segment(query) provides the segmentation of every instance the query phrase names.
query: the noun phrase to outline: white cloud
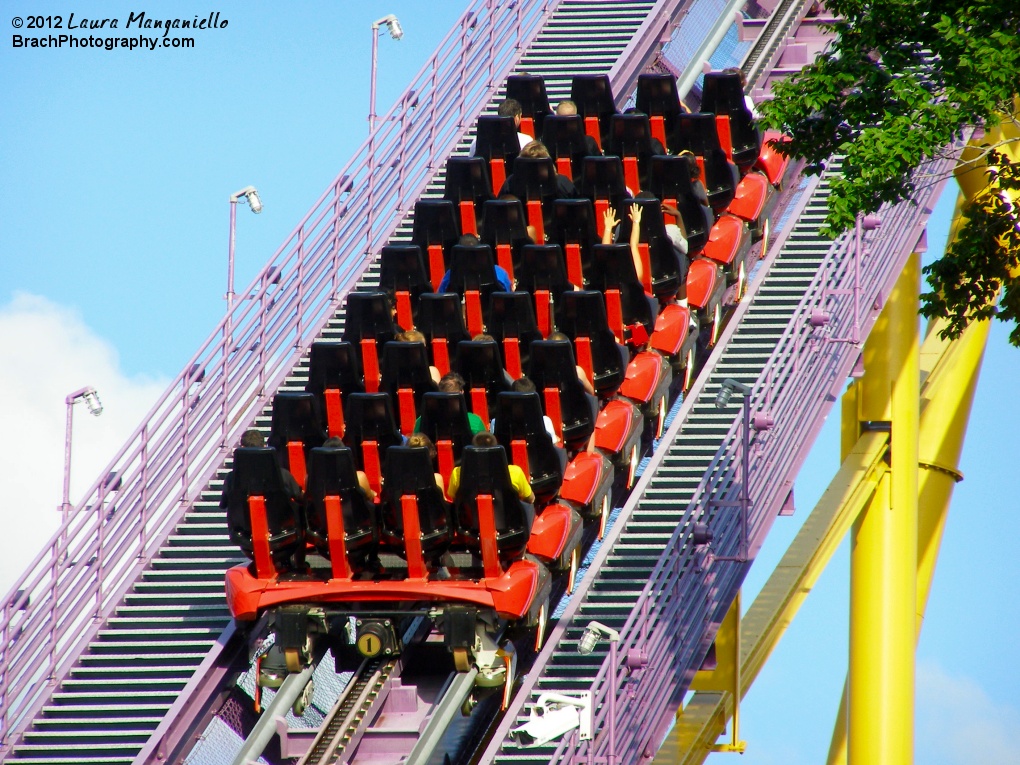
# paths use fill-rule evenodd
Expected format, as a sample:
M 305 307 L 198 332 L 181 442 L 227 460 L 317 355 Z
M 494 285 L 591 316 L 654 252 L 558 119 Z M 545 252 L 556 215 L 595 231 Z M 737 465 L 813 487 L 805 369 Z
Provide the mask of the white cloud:
M 31 294 L 17 293 L 9 304 L 0 307 L 0 397 L 4 437 L 0 441 L 0 594 L 7 592 L 59 526 L 62 488 L 66 413 L 65 396 L 87 385 L 95 386 L 105 407 L 101 417 L 91 417 L 82 403 L 74 406 L 71 499 L 72 505 L 96 479 L 138 425 L 170 381 L 124 376 L 115 349 L 87 326 L 77 312 Z
M 1020 709 L 1007 703 L 997 702 L 973 679 L 963 674 L 950 674 L 934 661 L 919 661 L 917 667 L 916 760 L 933 765 L 994 765 L 1020 762 L 1020 750 L 1015 735 L 1020 726 Z

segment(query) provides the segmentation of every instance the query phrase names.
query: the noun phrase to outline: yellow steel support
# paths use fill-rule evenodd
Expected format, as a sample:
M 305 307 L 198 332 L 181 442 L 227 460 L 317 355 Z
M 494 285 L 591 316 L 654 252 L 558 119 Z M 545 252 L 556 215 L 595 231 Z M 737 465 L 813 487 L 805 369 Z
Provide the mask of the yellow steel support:
M 920 256 L 912 253 L 863 349 L 865 373 L 858 392 L 858 416 L 863 425 L 890 428 L 890 472 L 882 478 L 869 506 L 854 524 L 851 537 L 850 634 L 848 701 L 848 760 L 851 765 L 912 762 L 915 676 L 914 651 L 916 628 L 917 471 L 919 412 L 919 377 L 918 308 L 920 280 Z
M 741 622 L 739 693 L 742 697 L 750 687 L 785 630 L 808 595 L 855 518 L 870 497 L 886 467 L 884 459 L 888 446 L 888 433 L 868 432 L 849 451 L 848 457 L 811 513 L 768 581 Z M 698 692 L 678 715 L 675 733 L 667 738 L 654 759 L 657 764 L 702 762 L 724 730 L 733 709 L 732 685 L 718 679 L 726 671 L 723 662 L 728 652 L 717 650 L 718 669 L 717 681 L 711 687 L 703 674 L 691 688 Z M 736 678 L 736 673 L 729 672 L 728 679 Z
M 929 326 L 921 352 L 922 384 L 919 459 L 918 539 L 917 558 L 916 641 L 920 635 L 953 488 L 962 477 L 958 469 L 965 434 L 989 329 L 989 321 L 974 322 L 957 342 L 941 340 L 938 333 L 945 325 L 941 321 Z M 846 761 L 846 697 L 845 688 L 827 761 L 827 765 L 843 765 Z
M 858 435 L 856 384 L 843 397 L 844 419 L 842 454 L 845 461 L 742 621 L 741 670 L 740 693 L 746 693 L 850 526 L 872 494 L 884 471 L 888 434 L 881 431 L 867 431 L 856 442 L 848 440 Z M 944 323 L 929 327 L 921 352 L 921 413 L 919 463 L 920 467 L 917 607 L 919 632 L 950 494 L 959 476 L 958 463 L 988 330 L 988 322 L 975 323 L 955 343 L 942 340 L 937 336 Z M 656 765 L 702 763 L 725 728 L 733 703 L 726 691 L 698 691 L 678 715 L 676 728 L 655 757 Z M 845 762 L 845 725 L 840 726 L 833 749 L 839 754 L 830 753 L 830 762 Z
M 741 693 L 741 678 L 742 664 L 740 655 L 741 639 L 741 599 L 739 591 L 721 624 L 714 641 L 716 664 L 715 668 L 699 670 L 691 684 L 691 690 L 725 693 L 735 700 L 732 711 L 732 730 L 730 743 L 713 745 L 712 750 L 718 752 L 744 753 L 747 744 L 739 738 L 739 697 Z

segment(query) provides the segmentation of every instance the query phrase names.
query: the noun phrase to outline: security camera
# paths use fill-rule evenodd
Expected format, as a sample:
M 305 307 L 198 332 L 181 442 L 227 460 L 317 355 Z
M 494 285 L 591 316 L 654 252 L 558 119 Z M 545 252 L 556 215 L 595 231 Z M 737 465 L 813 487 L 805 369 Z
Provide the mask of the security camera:
M 580 729 L 579 734 L 580 740 L 590 740 L 592 736 L 591 692 L 584 692 L 575 697 L 562 694 L 549 693 L 540 695 L 536 703 L 531 706 L 527 722 L 510 731 L 510 738 L 523 748 L 537 747 L 545 744 L 575 729 Z

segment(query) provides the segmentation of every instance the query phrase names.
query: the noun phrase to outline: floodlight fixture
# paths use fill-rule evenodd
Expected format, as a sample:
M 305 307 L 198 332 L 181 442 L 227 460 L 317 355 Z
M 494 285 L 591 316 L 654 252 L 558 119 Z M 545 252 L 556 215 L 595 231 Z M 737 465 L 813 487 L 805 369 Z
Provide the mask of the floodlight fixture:
M 579 654 L 586 655 L 591 654 L 597 645 L 603 637 L 607 638 L 614 643 L 620 641 L 620 633 L 617 631 L 597 621 L 591 621 L 586 627 L 582 636 L 577 645 L 577 650 Z
M 83 398 L 90 414 L 94 416 L 98 416 L 102 414 L 103 410 L 103 406 L 95 389 L 93 388 L 89 388 L 83 393 Z
M 731 397 L 733 393 L 740 393 L 745 396 L 749 396 L 752 390 L 750 387 L 731 378 L 726 378 L 722 382 L 715 401 L 715 405 L 717 409 L 725 409 L 728 405 Z
M 262 203 L 260 198 L 256 189 L 253 188 L 245 194 L 250 207 L 253 213 L 258 214 L 262 211 Z
M 392 39 L 397 40 L 402 39 L 404 33 L 397 17 L 393 14 L 389 14 L 373 23 L 373 30 L 378 30 L 381 26 L 385 24 Z
M 254 214 L 261 213 L 263 205 L 257 190 L 254 186 L 249 185 L 238 191 L 230 195 L 230 200 L 231 204 L 237 204 L 243 196 Z

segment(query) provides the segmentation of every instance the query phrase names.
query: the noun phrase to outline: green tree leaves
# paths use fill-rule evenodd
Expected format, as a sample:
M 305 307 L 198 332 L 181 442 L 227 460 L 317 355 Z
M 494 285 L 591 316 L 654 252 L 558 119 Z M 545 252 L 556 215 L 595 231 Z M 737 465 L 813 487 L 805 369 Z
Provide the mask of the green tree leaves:
M 909 198 L 917 185 L 931 181 L 914 174 L 922 163 L 937 156 L 968 126 L 994 127 L 1002 119 L 1018 120 L 1014 99 L 1020 91 L 1020 3 L 1013 0 L 828 0 L 826 6 L 840 19 L 832 25 L 838 37 L 830 50 L 801 72 L 774 86 L 774 99 L 759 106 L 764 125 L 781 130 L 794 139 L 781 150 L 804 160 L 817 171 L 835 153 L 843 156 L 843 177 L 834 181 L 826 224 L 832 236 L 851 227 L 857 215 Z M 931 291 L 922 295 L 922 314 L 950 318 L 949 334 L 958 335 L 971 319 L 994 315 L 1017 324 L 1020 319 L 1020 280 L 1015 276 L 1020 248 L 1017 212 L 1001 192 L 1020 189 L 1020 166 L 1000 151 L 990 152 L 988 185 L 963 211 L 966 218 L 949 253 L 926 269 Z M 1020 324 L 1011 332 L 1011 342 L 1020 346 Z M 994 299 L 1003 291 L 997 308 Z

